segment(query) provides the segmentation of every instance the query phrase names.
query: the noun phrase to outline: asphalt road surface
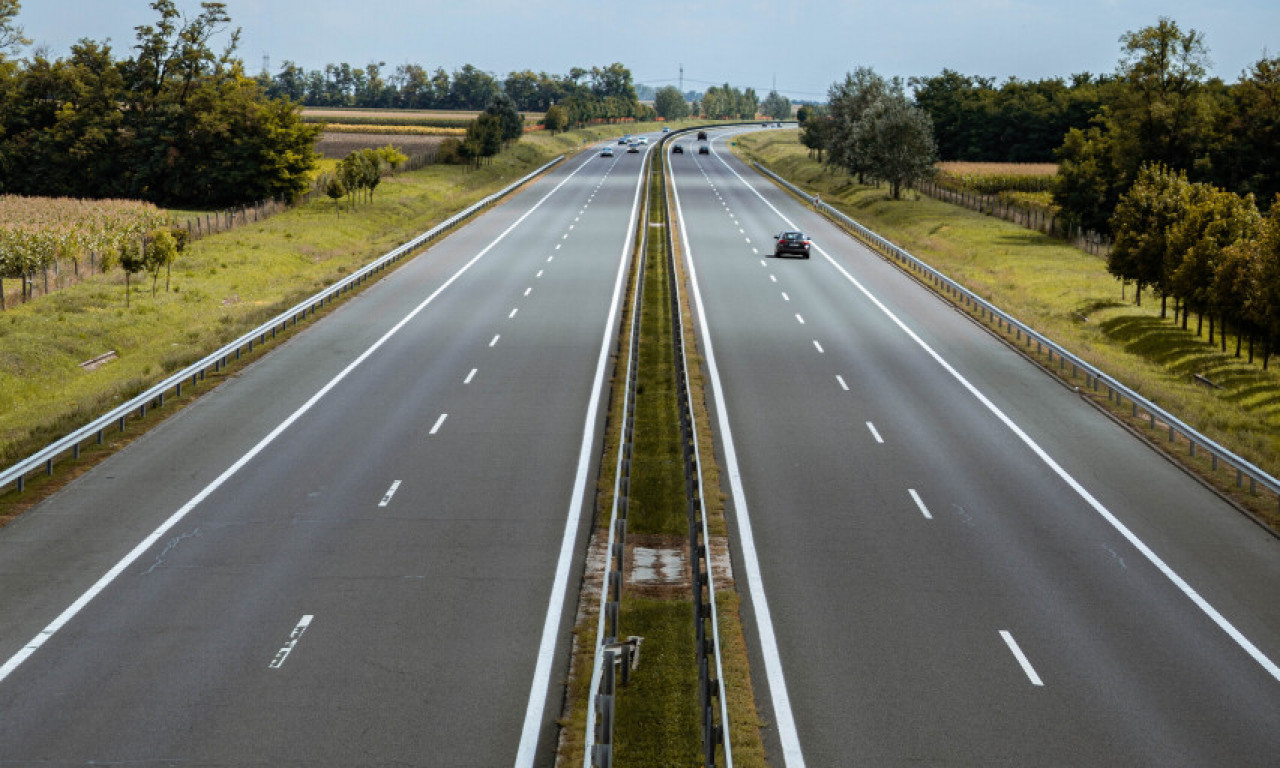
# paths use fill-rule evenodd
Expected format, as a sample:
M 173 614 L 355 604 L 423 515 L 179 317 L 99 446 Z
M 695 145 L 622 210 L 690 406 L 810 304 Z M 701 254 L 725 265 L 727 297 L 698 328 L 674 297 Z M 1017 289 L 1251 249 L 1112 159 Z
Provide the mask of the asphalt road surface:
M 421 765 L 478 766 L 551 764 L 563 678 L 593 488 L 608 357 L 613 350 L 643 155 L 621 153 L 611 160 L 589 151 L 561 164 L 526 190 L 439 243 L 0 531 L 0 765 Z
M 712 133 L 712 154 L 671 156 L 714 392 L 717 426 L 732 492 L 735 567 L 746 601 L 757 689 L 773 765 L 1274 766 L 1280 751 L 1280 602 L 1280 550 L 1276 539 L 1012 350 L 729 155 L 726 133 Z M 815 245 L 810 260 L 773 257 L 773 234 L 794 227 L 809 233 Z

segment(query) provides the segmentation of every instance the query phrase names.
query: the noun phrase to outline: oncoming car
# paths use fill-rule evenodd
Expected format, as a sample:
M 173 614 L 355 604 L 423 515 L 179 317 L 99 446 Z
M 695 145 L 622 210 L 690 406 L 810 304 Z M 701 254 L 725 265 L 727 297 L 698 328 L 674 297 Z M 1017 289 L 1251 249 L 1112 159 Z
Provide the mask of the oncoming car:
M 775 248 L 775 257 L 779 257 L 785 254 L 794 254 L 806 259 L 810 258 L 810 240 L 804 233 L 797 231 L 784 231 L 775 236 L 776 243 Z

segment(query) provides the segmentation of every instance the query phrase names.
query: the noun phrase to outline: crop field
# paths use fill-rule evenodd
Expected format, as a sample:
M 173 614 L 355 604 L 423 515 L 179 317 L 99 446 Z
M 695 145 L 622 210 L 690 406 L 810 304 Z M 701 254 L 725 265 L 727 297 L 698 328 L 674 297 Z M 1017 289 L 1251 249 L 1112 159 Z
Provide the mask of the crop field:
M 355 151 L 368 148 L 380 148 L 390 144 L 405 155 L 411 156 L 433 152 L 447 136 L 412 133 L 375 133 L 369 132 L 351 133 L 326 130 L 321 136 L 315 147 L 321 156 L 327 159 L 340 159 Z
M 0 279 L 37 275 L 34 285 L 47 293 L 52 276 L 53 287 L 60 287 L 81 272 L 80 260 L 87 260 L 92 251 L 99 259 L 114 252 L 126 238 L 135 237 L 170 223 L 166 212 L 149 203 L 123 200 L 91 200 L 0 195 Z M 3 307 L 23 298 L 22 282 L 16 278 L 3 282 Z
M 1036 193 L 1049 191 L 1058 171 L 1057 163 L 1016 163 L 960 162 L 937 163 L 938 174 L 937 182 L 941 185 L 986 194 L 998 194 L 1002 192 L 1019 192 Z

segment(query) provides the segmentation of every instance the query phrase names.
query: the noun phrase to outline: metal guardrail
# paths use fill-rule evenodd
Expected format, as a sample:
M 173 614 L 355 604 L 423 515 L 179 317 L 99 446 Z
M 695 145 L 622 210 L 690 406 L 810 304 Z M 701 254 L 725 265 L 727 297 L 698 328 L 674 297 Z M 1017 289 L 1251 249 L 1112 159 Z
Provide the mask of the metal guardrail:
M 1212 470 L 1217 471 L 1221 462 L 1236 471 L 1236 488 L 1243 488 L 1244 479 L 1248 477 L 1250 493 L 1257 494 L 1258 485 L 1276 495 L 1280 504 L 1280 481 L 1256 466 L 1213 441 L 1132 389 L 984 299 L 915 256 L 753 160 L 753 167 L 814 207 L 828 217 L 848 228 L 862 241 L 884 256 L 898 262 L 943 293 L 950 294 L 954 301 L 976 313 L 980 319 L 996 323 L 997 328 L 1013 333 L 1015 341 L 1029 348 L 1034 341 L 1037 351 L 1047 352 L 1050 365 L 1057 356 L 1060 370 L 1071 364 L 1073 377 L 1083 372 L 1087 386 L 1094 392 L 1106 387 L 1108 400 L 1113 400 L 1118 408 L 1129 401 L 1133 418 L 1147 417 L 1151 429 L 1157 429 L 1157 421 L 1168 427 L 1169 441 L 1174 442 L 1180 436 L 1188 442 L 1191 457 L 1200 449 L 1210 455 Z
M 197 385 L 211 368 L 216 373 L 226 366 L 233 355 L 237 360 L 244 351 L 251 352 L 255 343 L 262 344 L 290 325 L 297 325 L 299 321 L 389 266 L 499 200 L 564 159 L 561 155 L 497 192 L 480 200 L 436 226 L 391 251 L 340 281 L 280 314 L 102 416 L 0 472 L 0 491 L 15 483 L 19 492 L 24 491 L 26 476 L 42 468 L 51 475 L 57 459 L 69 452 L 78 459 L 82 443 L 92 439 L 102 445 L 106 430 L 114 425 L 123 431 L 131 414 L 145 415 L 148 404 L 162 406 L 166 393 L 173 391 L 180 398 L 184 384 Z

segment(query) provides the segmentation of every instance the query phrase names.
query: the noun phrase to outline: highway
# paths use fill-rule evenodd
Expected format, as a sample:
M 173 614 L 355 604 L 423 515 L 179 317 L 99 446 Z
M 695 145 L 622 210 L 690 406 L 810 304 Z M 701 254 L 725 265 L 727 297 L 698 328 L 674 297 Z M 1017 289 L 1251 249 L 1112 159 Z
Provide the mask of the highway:
M 580 583 L 627 252 L 640 192 L 641 154 L 584 152 L 414 258 L 0 531 L 0 765 L 551 766 L 573 614 Z M 1017 353 L 729 155 L 733 131 L 712 131 L 709 156 L 684 137 L 685 155 L 671 157 L 682 238 L 729 504 L 733 561 L 771 766 L 1011 765 L 1271 766 L 1280 752 L 1280 600 L 1280 543 L 1186 474 Z M 773 259 L 773 234 L 794 226 L 813 236 L 812 259 Z
M 670 157 L 701 344 L 709 366 L 718 449 L 730 485 L 733 556 L 771 764 L 794 766 L 998 765 L 1271 766 L 1280 752 L 1280 600 L 1280 547 L 1277 540 L 1043 371 L 728 154 L 729 131 L 711 133 L 711 155 L 688 153 Z M 807 232 L 815 244 L 810 260 L 772 257 L 773 234 L 793 227 Z
M 573 616 L 594 492 L 607 383 L 639 194 L 642 153 L 603 158 L 588 150 L 560 164 L 521 193 L 446 238 L 0 531 L 0 765 L 551 765 Z

